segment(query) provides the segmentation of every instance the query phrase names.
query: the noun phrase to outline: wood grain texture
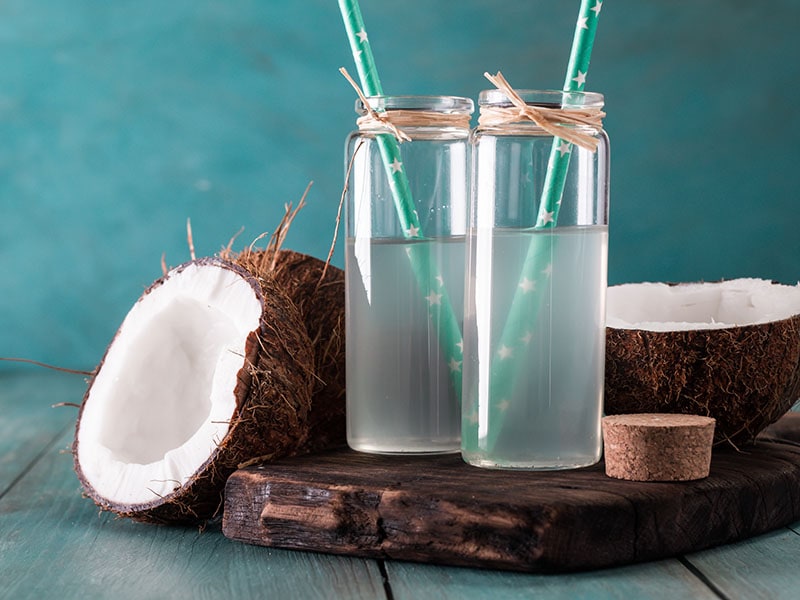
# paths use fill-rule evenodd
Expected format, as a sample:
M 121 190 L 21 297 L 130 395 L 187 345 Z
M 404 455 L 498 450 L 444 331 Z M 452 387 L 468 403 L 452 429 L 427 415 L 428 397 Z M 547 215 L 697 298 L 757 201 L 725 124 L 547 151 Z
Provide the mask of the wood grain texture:
M 800 522 L 793 528 L 784 528 L 734 545 L 715 548 L 687 556 L 687 560 L 705 575 L 706 579 L 728 598 L 746 598 L 752 600 L 796 600 L 800 595 L 800 585 L 797 574 L 800 563 Z
M 370 599 L 384 597 L 383 584 L 378 566 L 374 562 L 335 556 L 268 549 L 231 542 L 220 533 L 218 524 L 202 532 L 196 528 L 146 525 L 99 512 L 91 501 L 81 496 L 80 485 L 72 469 L 71 455 L 58 451 L 68 448 L 73 437 L 70 430 L 16 483 L 0 501 L 0 598 L 58 598 L 64 600 L 95 598 L 135 599 L 304 598 L 316 599 L 341 598 Z
M 76 375 L 45 371 L 38 368 L 26 368 L 22 373 L 0 373 L 0 498 L 5 494 L 16 479 L 34 462 L 40 457 L 45 448 L 51 446 L 60 435 L 74 424 L 78 409 L 69 406 L 53 408 L 52 405 L 61 402 L 80 402 L 86 386 L 82 377 Z
M 348 450 L 275 462 L 237 471 L 227 482 L 223 533 L 230 538 L 250 543 L 368 557 L 539 572 L 556 572 L 598 568 L 668 557 L 745 538 L 800 520 L 800 445 L 785 440 L 765 440 L 741 453 L 729 448 L 715 449 L 709 478 L 694 482 L 644 483 L 615 480 L 605 477 L 602 464 L 585 470 L 541 473 L 488 471 L 469 467 L 457 456 L 429 457 L 384 457 L 359 454 Z
M 596 571 L 568 574 L 559 576 L 443 567 L 406 562 L 389 562 L 386 567 L 395 600 L 412 600 L 420 598 L 435 598 L 439 600 L 526 600 L 532 598 L 545 598 L 559 600 L 595 600 L 599 598 L 622 600 L 674 600 L 678 598 L 691 598 L 695 600 L 718 600 L 718 596 L 677 560 L 668 559 L 642 565 L 626 566 Z
M 99 514 L 90 500 L 82 498 L 67 449 L 71 440 L 71 408 L 49 409 L 50 404 L 82 394 L 82 379 L 38 373 L 0 377 L 0 404 L 7 413 L 0 418 L 3 469 L 16 474 L 0 499 L 0 599 L 35 598 L 64 600 L 93 598 L 180 599 L 243 597 L 310 598 L 382 598 L 387 595 L 377 562 L 308 552 L 294 552 L 238 543 L 224 538 L 217 524 L 200 533 L 196 528 L 151 526 Z M 393 561 L 386 561 L 387 587 L 396 600 L 411 598 L 495 598 L 584 598 L 595 600 L 626 598 L 709 598 L 712 592 L 702 581 L 710 581 L 731 600 L 758 598 L 793 598 L 792 592 L 800 588 L 800 520 L 788 528 L 688 557 L 702 577 L 693 577 L 676 559 L 558 576 L 448 567 Z M 52 433 L 60 428 L 64 432 L 53 439 Z M 13 413 L 16 425 L 6 416 Z

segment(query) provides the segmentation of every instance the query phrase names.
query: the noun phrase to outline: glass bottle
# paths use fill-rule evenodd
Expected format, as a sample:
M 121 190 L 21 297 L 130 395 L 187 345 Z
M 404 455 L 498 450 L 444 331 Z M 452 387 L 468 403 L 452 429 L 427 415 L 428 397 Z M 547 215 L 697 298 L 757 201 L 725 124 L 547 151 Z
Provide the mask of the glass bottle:
M 477 127 L 472 134 L 472 174 L 464 330 L 462 433 L 462 456 L 466 462 L 481 467 L 515 469 L 568 469 L 590 465 L 598 461 L 602 451 L 601 424 L 604 383 L 605 329 L 605 299 L 607 280 L 609 141 L 602 127 L 575 126 L 598 144 L 595 152 L 554 137 L 531 120 Z M 528 106 L 583 110 L 603 107 L 602 94 L 522 90 L 517 92 Z M 479 109 L 509 107 L 509 98 L 498 89 L 480 93 Z
M 448 96 L 385 96 L 368 98 L 371 109 L 397 122 L 410 141 L 400 142 L 379 122 L 371 118 L 360 100 L 355 108 L 362 117 L 359 130 L 351 133 L 347 140 L 346 249 L 347 438 L 352 449 L 375 453 L 434 453 L 457 452 L 460 447 L 460 388 L 461 384 L 463 291 L 465 257 L 464 240 L 467 221 L 469 120 L 474 106 L 470 99 Z

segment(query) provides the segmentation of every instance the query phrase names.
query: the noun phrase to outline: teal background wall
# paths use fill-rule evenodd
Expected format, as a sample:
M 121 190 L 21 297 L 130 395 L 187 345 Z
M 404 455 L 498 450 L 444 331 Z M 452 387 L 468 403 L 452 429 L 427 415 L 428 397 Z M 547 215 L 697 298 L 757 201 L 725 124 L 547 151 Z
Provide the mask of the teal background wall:
M 336 70 L 352 63 L 336 1 L 198 0 L 2 0 L 0 12 L 0 356 L 20 356 L 78 368 L 92 368 L 135 299 L 161 272 L 161 255 L 172 266 L 189 259 L 184 223 L 191 218 L 197 254 L 215 254 L 243 226 L 237 249 L 277 225 L 285 202 L 297 200 L 310 179 L 316 183 L 286 242 L 290 248 L 323 257 L 327 252 L 342 184 L 343 142 L 353 123 L 354 93 Z M 794 283 L 800 278 L 799 149 L 800 132 L 799 1 L 779 0 L 764 3 L 729 0 L 672 1 L 605 0 L 587 87 L 606 95 L 612 154 L 610 283 L 647 280 L 679 281 L 754 276 Z M 477 95 L 487 85 L 481 73 L 499 69 L 518 87 L 560 88 L 579 2 L 562 0 L 362 0 L 362 8 L 386 93 Z M 333 262 L 344 263 L 340 242 Z M 20 367 L 0 362 L 0 370 Z

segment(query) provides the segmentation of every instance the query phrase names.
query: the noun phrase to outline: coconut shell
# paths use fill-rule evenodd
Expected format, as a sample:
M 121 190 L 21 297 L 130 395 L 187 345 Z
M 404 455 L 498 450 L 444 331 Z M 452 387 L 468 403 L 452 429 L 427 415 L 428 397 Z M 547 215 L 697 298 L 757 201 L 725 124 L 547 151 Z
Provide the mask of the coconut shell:
M 170 493 L 145 504 L 131 505 L 119 504 L 98 494 L 84 475 L 78 457 L 78 434 L 83 414 L 90 406 L 90 385 L 79 413 L 73 450 L 76 471 L 86 493 L 101 508 L 135 520 L 164 523 L 201 523 L 217 515 L 222 505 L 224 485 L 227 479 L 241 464 L 259 457 L 280 457 L 298 453 L 309 437 L 309 413 L 311 409 L 311 395 L 314 384 L 312 347 L 298 309 L 284 292 L 279 284 L 270 278 L 256 278 L 239 266 L 220 259 L 199 259 L 195 264 L 212 264 L 234 270 L 250 283 L 263 307 L 260 326 L 247 337 L 242 367 L 237 376 L 238 382 L 235 388 L 236 406 L 226 435 L 209 458 L 190 478 L 188 482 Z M 168 275 L 154 283 L 144 294 L 150 293 L 164 282 Z M 103 367 L 105 358 L 97 368 L 98 374 Z M 180 271 L 191 262 L 172 271 Z
M 800 396 L 800 314 L 786 319 L 760 324 L 709 330 L 655 331 L 607 328 L 605 399 L 605 414 L 646 413 L 666 412 L 703 415 L 716 419 L 715 442 L 729 441 L 737 445 L 753 441 L 758 433 L 785 414 Z
M 345 397 L 345 308 L 344 271 L 331 265 L 326 268 L 324 262 L 312 256 L 289 250 L 245 250 L 234 258 L 235 262 L 260 278 L 271 276 L 298 308 L 315 352 L 314 364 L 316 376 L 312 396 L 312 407 L 309 417 L 310 434 L 301 451 L 310 452 L 346 444 Z

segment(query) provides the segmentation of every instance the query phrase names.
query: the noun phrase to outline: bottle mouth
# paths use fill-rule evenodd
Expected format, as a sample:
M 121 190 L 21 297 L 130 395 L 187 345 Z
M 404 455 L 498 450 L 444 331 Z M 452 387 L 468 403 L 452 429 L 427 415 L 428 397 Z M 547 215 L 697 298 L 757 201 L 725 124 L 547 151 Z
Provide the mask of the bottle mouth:
M 474 110 L 474 102 L 467 97 L 431 95 L 424 96 L 416 95 L 401 95 L 397 96 L 372 96 L 367 98 L 370 107 L 377 112 L 396 110 L 436 112 L 446 114 L 456 114 L 471 115 Z M 355 103 L 355 110 L 357 114 L 362 115 L 367 112 L 361 100 L 357 99 Z
M 534 106 L 558 109 L 563 108 L 602 108 L 604 104 L 603 94 L 592 92 L 576 92 L 553 90 L 535 90 L 523 89 L 514 91 L 528 104 Z M 479 106 L 509 107 L 513 105 L 505 93 L 497 89 L 488 89 L 480 92 L 478 103 Z

